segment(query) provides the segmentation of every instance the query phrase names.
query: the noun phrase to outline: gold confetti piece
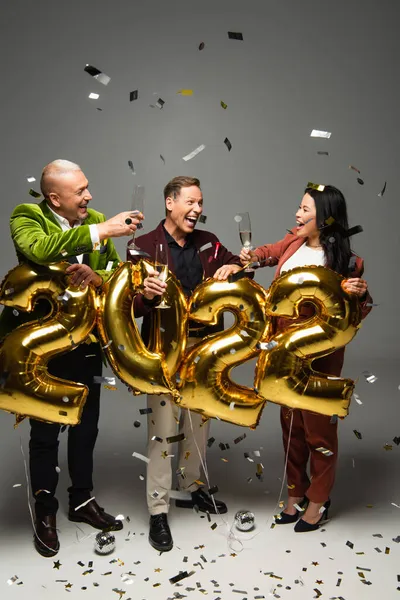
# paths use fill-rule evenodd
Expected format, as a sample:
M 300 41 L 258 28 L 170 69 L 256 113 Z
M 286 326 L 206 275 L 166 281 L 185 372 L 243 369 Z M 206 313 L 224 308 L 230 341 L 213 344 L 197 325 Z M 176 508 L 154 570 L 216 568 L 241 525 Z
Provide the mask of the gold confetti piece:
M 294 489 L 296 486 L 294 484 L 290 485 L 288 483 L 287 488 L 290 489 Z
M 385 549 L 385 554 L 388 554 L 386 555 L 390 554 L 390 549 L 391 548 L 387 547 Z
M 126 591 L 117 589 L 118 588 L 113 588 L 112 591 L 118 594 L 119 594 L 119 596 L 120 600 L 122 599 L 122 596 L 126 594 Z
M 325 188 L 325 185 L 321 184 L 317 184 L 312 182 L 308 182 L 306 187 L 318 191 L 323 192 Z
M 361 174 L 361 171 L 359 169 L 352 165 L 349 165 L 349 169 L 351 169 L 355 171 L 359 174 Z
M 279 504 L 279 508 L 283 508 L 285 504 L 284 501 L 280 501 Z
M 314 566 L 319 566 L 319 563 L 317 562 L 312 562 L 311 564 Z
M 72 588 L 73 584 L 69 583 L 65 585 L 65 589 L 69 589 Z
M 231 553 L 230 555 L 231 557 L 235 557 L 238 555 L 235 553 Z
M 382 447 L 386 450 L 384 451 L 390 451 L 394 448 L 393 447 L 391 444 L 387 444 L 387 443 Z
M 103 387 L 108 390 L 112 391 L 116 391 L 118 388 L 115 386 L 105 384 Z
M 321 580 L 316 580 L 316 582 L 315 583 L 319 585 L 323 585 L 321 584 L 325 583 Z
M 226 110 L 228 105 L 221 100 L 220 104 L 223 109 Z
M 190 451 L 186 451 L 185 454 L 185 455 L 184 459 L 187 460 L 188 460 L 189 456 L 190 458 L 191 453 Z
M 227 458 L 221 458 L 222 461 L 226 463 L 229 462 Z
M 152 585 L 154 586 L 152 587 L 157 587 L 161 586 L 161 583 L 156 583 Z
M 55 561 L 52 562 L 54 562 L 53 567 L 53 569 L 55 569 L 59 570 L 62 565 L 59 560 Z
M 183 96 L 192 96 L 193 94 L 193 90 L 189 89 L 182 89 L 177 92 L 177 94 L 179 94 Z
M 200 487 L 205 485 L 205 483 L 200 480 L 195 480 L 194 483 L 196 483 L 199 487 L 200 485 Z

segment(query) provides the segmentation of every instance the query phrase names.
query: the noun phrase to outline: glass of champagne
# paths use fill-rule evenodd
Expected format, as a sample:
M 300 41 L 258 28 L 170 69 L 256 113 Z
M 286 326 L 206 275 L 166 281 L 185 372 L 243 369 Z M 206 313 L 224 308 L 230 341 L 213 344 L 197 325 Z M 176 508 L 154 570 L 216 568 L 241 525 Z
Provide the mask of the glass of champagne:
M 169 273 L 168 266 L 168 255 L 167 248 L 165 248 L 165 254 L 163 244 L 157 244 L 156 246 L 155 267 L 159 274 L 158 279 L 163 282 L 167 281 Z M 166 309 L 171 307 L 166 303 L 163 295 L 161 301 L 156 307 L 158 309 Z
M 235 218 L 238 222 L 239 226 L 239 232 L 242 245 L 243 248 L 250 251 L 254 248 L 251 244 L 252 235 L 251 228 L 250 217 L 248 212 L 243 213 L 239 213 Z M 244 272 L 252 272 L 255 270 L 247 266 Z
M 131 208 L 133 212 L 141 212 L 143 215 L 144 209 L 144 205 L 145 187 L 140 185 L 135 185 L 132 197 L 132 201 Z M 129 251 L 132 256 L 149 256 L 146 252 L 142 251 L 135 243 L 135 231 L 133 234 L 133 239 L 129 243 L 127 247 Z M 141 227 L 141 222 L 138 226 L 139 230 Z

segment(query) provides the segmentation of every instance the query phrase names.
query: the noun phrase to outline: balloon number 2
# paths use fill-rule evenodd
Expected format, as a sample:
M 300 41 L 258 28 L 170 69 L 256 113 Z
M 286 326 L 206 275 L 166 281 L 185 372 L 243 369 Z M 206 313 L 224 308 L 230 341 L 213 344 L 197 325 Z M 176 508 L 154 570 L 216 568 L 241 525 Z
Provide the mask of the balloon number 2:
M 50 359 L 58 355 L 71 351 L 87 338 L 96 321 L 95 292 L 91 286 L 82 291 L 78 288 L 69 287 L 65 269 L 69 263 L 61 263 L 47 267 L 22 264 L 9 271 L 0 288 L 0 303 L 13 308 L 15 315 L 20 311 L 32 312 L 37 299 L 46 299 L 49 303 L 49 314 L 42 319 L 22 324 L 6 336 L 0 347 L 0 368 L 1 372 L 0 409 L 46 421 L 73 425 L 79 423 L 82 411 L 89 389 L 82 384 L 66 381 L 48 373 L 47 364 Z
M 83 291 L 68 287 L 64 263 L 45 267 L 21 265 L 9 272 L 0 288 L 0 303 L 31 313 L 37 298 L 46 297 L 53 309 L 45 319 L 21 325 L 5 337 L 0 349 L 0 409 L 52 422 L 77 424 L 87 393 L 85 386 L 53 377 L 47 371 L 47 362 L 53 356 L 69 351 L 87 338 L 97 319 L 98 331 L 109 362 L 114 372 L 134 393 L 169 394 L 180 406 L 202 413 L 205 418 L 214 417 L 243 426 L 256 427 L 266 401 L 329 415 L 346 416 L 354 384 L 352 380 L 328 376 L 312 370 L 311 364 L 314 359 L 330 354 L 350 341 L 358 330 L 361 318 L 358 299 L 342 290 L 342 276 L 324 267 L 297 268 L 281 276 L 266 290 L 252 280 L 244 278 L 232 283 L 207 280 L 197 287 L 188 304 L 176 278 L 169 272 L 166 294 L 170 310 L 152 312 L 148 347 L 142 340 L 134 316 L 135 297 L 141 290 L 151 263 L 141 260 L 138 264 L 124 263 L 111 276 L 99 295 L 90 287 Z M 229 329 L 206 337 L 194 345 L 191 339 L 186 349 L 188 318 L 207 326 L 216 324 L 223 311 L 230 311 L 236 319 Z M 253 388 L 241 385 L 230 379 L 233 368 L 258 357 Z M 305 320 L 298 319 L 304 303 L 312 308 Z

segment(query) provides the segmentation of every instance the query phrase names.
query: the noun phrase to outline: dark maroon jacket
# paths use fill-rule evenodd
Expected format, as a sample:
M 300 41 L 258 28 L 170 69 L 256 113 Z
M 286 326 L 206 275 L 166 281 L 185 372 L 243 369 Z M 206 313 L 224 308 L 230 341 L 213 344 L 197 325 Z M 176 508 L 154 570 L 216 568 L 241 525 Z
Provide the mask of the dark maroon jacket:
M 191 235 L 193 242 L 199 253 L 199 257 L 203 268 L 203 272 L 204 280 L 213 276 L 216 271 L 222 266 L 228 264 L 234 264 L 241 265 L 239 256 L 233 254 L 221 244 L 218 250 L 216 258 L 214 258 L 216 251 L 218 239 L 213 233 L 207 231 L 195 229 Z M 135 239 L 136 245 L 150 255 L 152 261 L 155 261 L 156 248 L 160 243 L 168 254 L 168 262 L 169 270 L 175 274 L 173 260 L 164 231 L 162 220 L 157 228 Z M 150 325 L 150 314 L 153 308 L 143 301 L 143 295 L 139 294 L 135 297 L 134 311 L 136 316 L 143 316 L 142 336 L 145 342 L 147 342 Z M 127 251 L 127 260 L 136 263 L 140 260 L 140 257 L 131 256 L 128 248 Z M 164 261 L 166 257 L 162 257 Z

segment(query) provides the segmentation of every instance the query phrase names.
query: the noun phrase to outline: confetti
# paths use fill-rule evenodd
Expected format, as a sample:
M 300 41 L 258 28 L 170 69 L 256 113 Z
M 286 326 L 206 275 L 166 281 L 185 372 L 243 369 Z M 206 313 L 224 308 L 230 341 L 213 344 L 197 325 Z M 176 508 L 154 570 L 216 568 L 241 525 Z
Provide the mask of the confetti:
M 360 405 L 364 404 L 363 403 L 360 398 L 358 394 L 354 393 L 353 396 L 354 400 Z
M 238 444 L 239 443 L 245 439 L 246 439 L 247 436 L 244 432 L 244 434 L 234 439 L 234 444 Z
M 257 344 L 257 348 L 261 350 L 267 350 L 269 351 L 278 346 L 278 342 L 273 340 L 274 341 L 266 342 L 261 342 Z
M 202 41 L 199 45 L 198 50 L 200 51 L 204 49 L 205 45 L 204 41 L 203 43 Z
M 326 456 L 332 456 L 333 454 L 333 452 L 332 451 L 328 449 L 323 447 L 318 447 L 320 448 L 316 448 L 316 452 L 317 451 L 325 455 Z
M 147 457 L 139 453 L 135 452 L 132 455 L 132 457 L 138 458 L 138 459 L 143 461 L 144 462 L 149 463 L 150 461 L 151 460 Z
M 384 185 L 381 191 L 381 192 L 378 193 L 378 197 L 383 197 L 384 193 L 385 193 L 386 189 L 387 182 L 385 181 Z
M 93 496 L 81 504 L 74 508 L 75 512 L 76 511 L 84 507 L 90 502 L 96 498 Z
M 151 414 L 153 412 L 152 409 L 153 408 L 141 408 L 143 409 L 139 409 L 139 413 L 142 415 Z
M 134 101 L 138 99 L 138 90 L 135 90 L 130 92 L 130 102 Z
M 354 548 L 354 544 L 350 541 L 347 541 L 346 544 L 349 548 L 353 549 Z
M 107 86 L 111 79 L 110 77 L 106 75 L 95 67 L 88 64 L 84 67 L 84 71 L 88 73 L 90 75 L 95 79 L 104 85 Z
M 11 577 L 8 581 L 7 579 L 7 584 L 10 585 L 11 585 L 16 582 L 19 578 L 16 574 L 15 576 Z
M 182 89 L 178 91 L 177 94 L 184 96 L 192 96 L 193 94 L 193 90 L 189 89 Z
M 314 128 L 311 132 L 310 137 L 316 137 L 329 139 L 331 136 L 331 132 L 320 130 L 316 130 Z
M 99 94 L 97 93 L 90 93 L 88 97 L 90 98 L 88 99 L 92 99 L 97 100 L 99 98 Z
M 228 35 L 229 39 L 237 40 L 242 41 L 243 41 L 243 34 L 239 32 L 232 32 L 228 31 Z
M 93 383 L 98 384 L 102 384 L 102 383 L 114 386 L 116 383 L 115 377 L 99 376 L 94 376 L 93 379 Z
M 378 378 L 376 378 L 378 377 L 367 371 L 363 371 L 363 374 L 367 382 L 373 384 L 371 383 L 375 383 Z
M 200 215 L 199 219 L 198 219 L 200 223 L 205 224 L 207 220 L 207 216 L 203 214 L 201 215 Z
M 360 185 L 364 185 L 364 180 L 360 179 L 362 178 L 357 178 L 357 181 Z
M 183 157 L 183 159 L 184 161 L 188 161 L 195 157 L 198 154 L 205 149 L 205 145 L 203 144 L 199 146 L 189 154 Z
M 306 187 L 318 191 L 323 192 L 325 188 L 325 185 L 321 184 L 314 183 L 312 182 L 308 182 Z
M 325 151 L 318 151 L 317 154 L 320 155 L 329 156 L 329 152 Z
M 159 154 L 161 155 L 159 155 L 161 160 L 162 160 L 164 164 L 164 166 L 166 162 L 164 157 L 162 156 L 164 155 Z
M 386 450 L 384 451 L 390 451 L 394 448 L 393 447 L 391 444 L 387 444 L 387 443 L 382 447 Z
M 207 444 L 208 448 L 212 448 L 211 447 L 214 443 L 216 438 L 212 437 L 208 439 Z
M 105 346 L 102 346 L 102 349 L 106 349 L 111 346 L 112 342 L 114 341 L 110 340 L 109 341 Z
M 228 138 L 226 137 L 224 140 L 224 144 L 225 144 L 229 152 L 231 151 L 232 147 L 232 145 Z
M 136 175 L 136 173 L 133 162 L 130 160 L 128 160 L 128 165 L 133 175 Z
M 357 438 L 357 439 L 361 440 L 362 438 L 362 434 L 358 431 L 354 429 L 353 431 L 354 433 Z
M 41 194 L 37 192 L 31 188 L 28 193 L 33 197 L 37 199 L 41 197 Z
M 225 110 L 227 109 L 228 105 L 221 100 L 220 103 L 221 107 Z
M 173 443 L 182 441 L 186 439 L 184 432 L 179 434 L 174 436 L 167 437 L 166 439 L 167 443 L 171 444 Z
M 359 169 L 352 165 L 349 165 L 349 169 L 351 169 L 355 171 L 359 174 L 361 174 L 361 171 Z
M 397 437 L 393 438 L 393 442 L 397 445 L 400 445 L 400 437 L 396 436 Z

